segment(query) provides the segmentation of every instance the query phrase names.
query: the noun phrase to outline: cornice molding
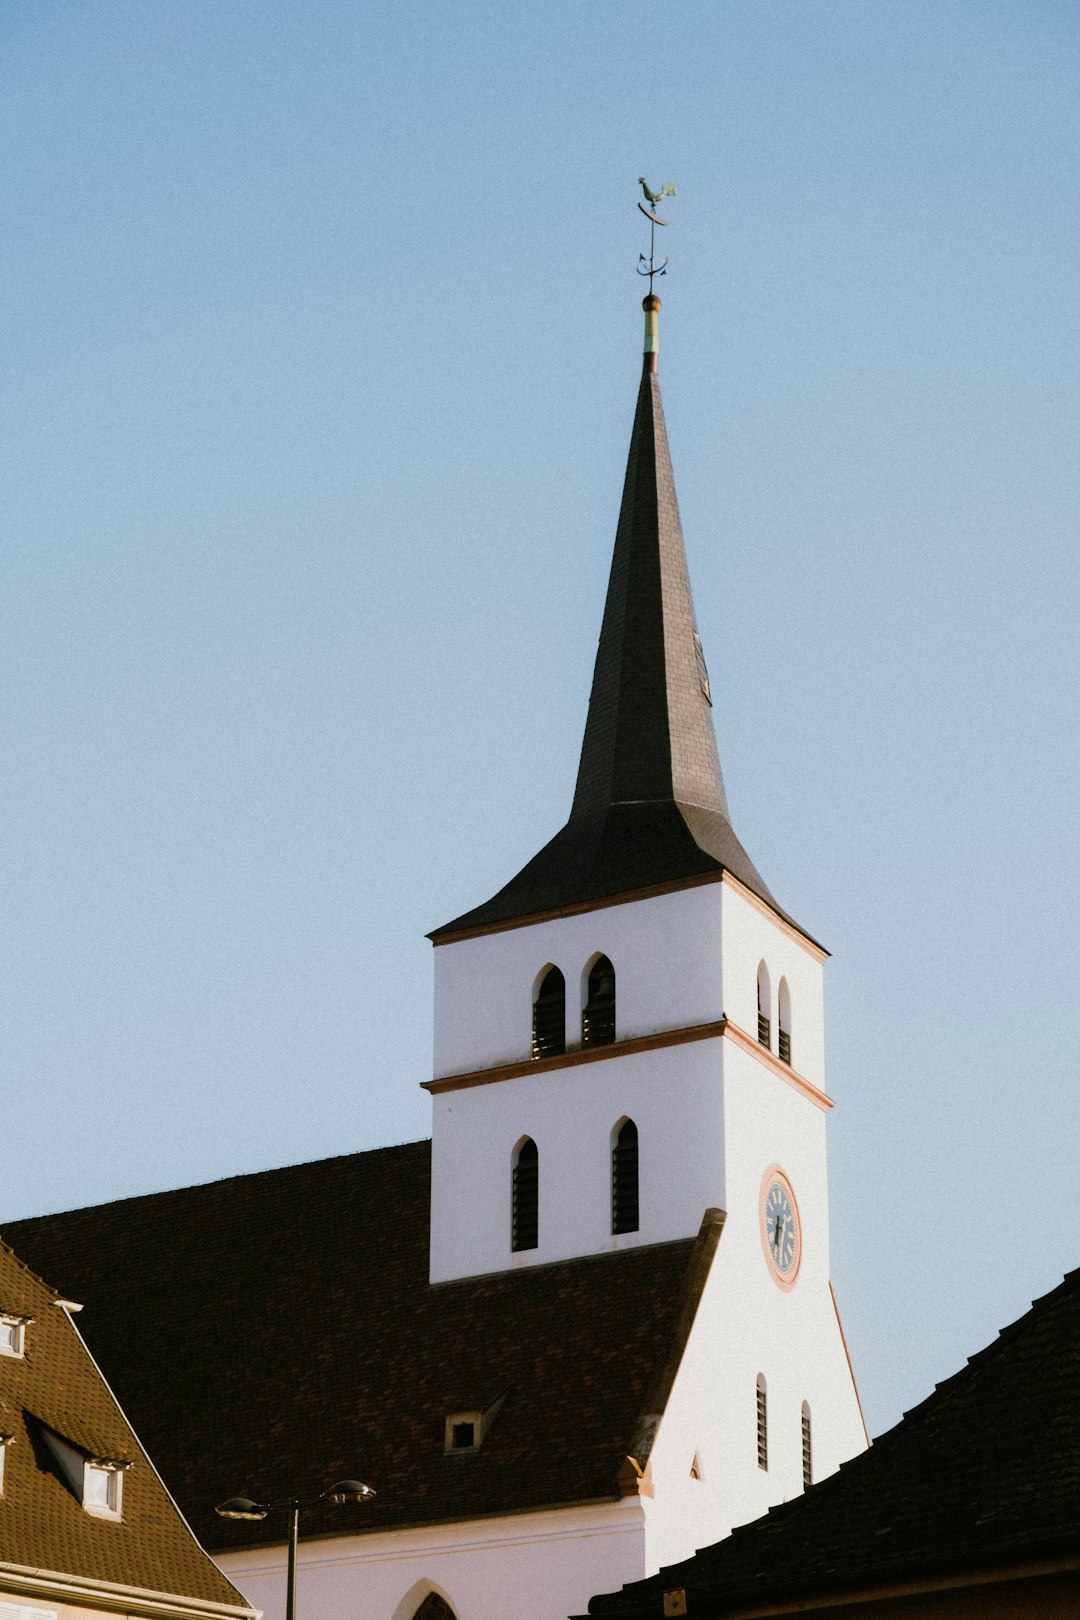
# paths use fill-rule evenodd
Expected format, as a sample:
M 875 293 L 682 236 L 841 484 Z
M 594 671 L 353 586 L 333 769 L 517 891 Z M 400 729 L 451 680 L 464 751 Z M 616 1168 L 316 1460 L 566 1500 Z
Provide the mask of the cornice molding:
M 717 1020 L 625 1039 L 600 1047 L 584 1048 L 545 1058 L 530 1058 L 488 1068 L 439 1077 L 419 1084 L 433 1095 L 497 1083 L 529 1075 L 544 1074 L 638 1053 L 719 1038 L 729 1039 L 785 1083 L 824 1111 L 836 1106 L 834 1100 L 805 1077 L 779 1059 L 727 1017 Z
M 256 1620 L 260 1611 L 245 1605 L 225 1605 L 211 1601 L 160 1593 L 75 1575 L 0 1562 L 0 1595 L 21 1595 L 149 1620 Z

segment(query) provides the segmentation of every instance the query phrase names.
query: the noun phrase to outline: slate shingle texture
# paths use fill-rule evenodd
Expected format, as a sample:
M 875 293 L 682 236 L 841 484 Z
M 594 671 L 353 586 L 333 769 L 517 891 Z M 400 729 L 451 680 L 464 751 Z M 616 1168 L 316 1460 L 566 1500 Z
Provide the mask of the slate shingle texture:
M 0 1496 L 0 1587 L 10 1566 L 109 1584 L 120 1589 L 153 1590 L 178 1600 L 193 1599 L 231 1607 L 239 1617 L 252 1611 L 199 1546 L 181 1518 L 104 1381 L 72 1320 L 56 1302 L 57 1294 L 27 1268 L 5 1244 L 0 1244 L 0 1313 L 33 1318 L 25 1328 L 23 1357 L 0 1356 L 0 1433 L 14 1437 L 6 1452 L 3 1492 Z M 123 1474 L 122 1520 L 101 1518 L 87 1512 L 61 1471 L 43 1436 L 46 1429 L 100 1459 L 131 1464 Z M 115 1336 L 122 1339 L 131 1316 L 115 1322 Z M 127 1306 L 137 1317 L 139 1304 L 132 1299 Z
M 703 688 L 703 666 L 657 375 L 645 369 L 640 384 L 609 583 L 573 806 L 568 824 L 496 896 L 432 933 L 437 942 L 458 933 L 656 886 L 729 871 L 786 919 L 731 827 L 709 700 Z
M 281 1541 L 282 1523 L 236 1524 L 215 1517 L 213 1504 L 241 1492 L 262 1499 L 317 1493 L 340 1476 L 360 1477 L 379 1492 L 371 1505 L 317 1508 L 305 1518 L 305 1535 L 381 1529 L 619 1497 L 618 1473 L 674 1341 L 687 1325 L 684 1285 L 699 1272 L 693 1241 L 651 1246 L 432 1286 L 428 1282 L 430 1143 L 420 1142 L 19 1223 L 8 1229 L 27 1255 L 87 1303 L 82 1320 L 86 1336 L 199 1538 L 211 1549 Z M 444 1419 L 453 1412 L 486 1409 L 507 1394 L 478 1451 L 444 1455 Z
M 1042 1560 L 1080 1560 L 1080 1276 L 1078 1269 L 868 1449 L 800 1498 L 779 1507 L 684 1563 L 591 1602 L 588 1614 L 622 1620 L 660 1616 L 663 1590 L 685 1587 L 689 1616 L 736 1616 L 761 1606 L 809 1604 L 815 1596 L 889 1587 L 895 1583 L 986 1571 Z

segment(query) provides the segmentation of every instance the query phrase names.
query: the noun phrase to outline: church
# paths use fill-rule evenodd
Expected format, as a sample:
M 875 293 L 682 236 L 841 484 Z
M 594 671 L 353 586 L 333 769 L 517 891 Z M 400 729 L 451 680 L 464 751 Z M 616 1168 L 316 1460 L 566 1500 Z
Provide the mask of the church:
M 696 623 L 658 382 L 659 300 L 649 291 L 640 386 L 574 799 L 567 825 L 497 894 L 434 931 L 432 1139 L 21 1222 L 4 1234 L 27 1264 L 81 1304 L 84 1338 L 194 1532 L 249 1603 L 276 1620 L 285 1613 L 286 1514 L 244 1521 L 214 1513 L 227 1498 L 312 1499 L 301 1524 L 297 1591 L 305 1620 L 566 1620 L 599 1594 L 653 1575 L 831 1474 L 868 1444 L 830 1277 L 823 975 L 827 952 L 772 894 L 731 825 L 716 744 L 712 688 Z M 335 1503 L 321 1493 L 343 1475 L 374 1487 L 372 1500 Z

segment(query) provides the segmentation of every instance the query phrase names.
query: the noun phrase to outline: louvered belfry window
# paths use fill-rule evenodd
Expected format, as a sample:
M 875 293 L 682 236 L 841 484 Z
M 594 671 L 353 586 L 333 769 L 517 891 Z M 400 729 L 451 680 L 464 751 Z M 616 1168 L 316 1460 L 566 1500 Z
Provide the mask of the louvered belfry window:
M 538 1245 L 538 1152 L 535 1142 L 527 1137 L 516 1152 L 512 1170 L 512 1251 L 518 1252 L 536 1249 Z
M 533 1007 L 532 1058 L 563 1054 L 565 1050 L 565 980 L 561 971 L 553 966 L 547 971 L 539 988 Z
M 639 1231 L 639 1219 L 638 1131 L 634 1121 L 626 1119 L 617 1133 L 612 1151 L 612 1230 L 614 1234 Z
M 779 985 L 778 1006 L 778 1054 L 782 1062 L 791 1065 L 791 1002 L 790 993 L 786 978 L 782 978 Z
M 759 968 L 757 980 L 757 1035 L 759 1043 L 767 1048 L 771 1048 L 771 1025 L 769 1013 L 770 1007 L 771 988 L 767 971 L 763 962 Z
M 809 1487 L 812 1482 L 812 1453 L 811 1420 L 808 1406 L 804 1403 L 802 1410 L 801 1422 L 802 1434 L 802 1474 L 804 1487 Z
M 582 1015 L 582 1046 L 594 1046 L 613 1043 L 615 1039 L 616 988 L 614 967 L 606 956 L 601 956 L 594 965 L 589 975 L 587 1000 Z
M 765 1471 L 768 1467 L 767 1412 L 767 1400 L 764 1380 L 759 1374 L 756 1390 L 756 1426 L 758 1466 Z

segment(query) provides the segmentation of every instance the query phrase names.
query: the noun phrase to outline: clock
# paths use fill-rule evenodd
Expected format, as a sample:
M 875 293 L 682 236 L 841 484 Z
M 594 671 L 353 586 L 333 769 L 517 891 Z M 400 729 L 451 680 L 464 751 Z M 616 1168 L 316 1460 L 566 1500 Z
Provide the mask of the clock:
M 785 1291 L 794 1286 L 799 1270 L 802 1252 L 802 1227 L 794 1192 L 788 1179 L 778 1165 L 772 1164 L 763 1175 L 759 1199 L 759 1217 L 762 1243 L 768 1268 L 778 1286 Z

